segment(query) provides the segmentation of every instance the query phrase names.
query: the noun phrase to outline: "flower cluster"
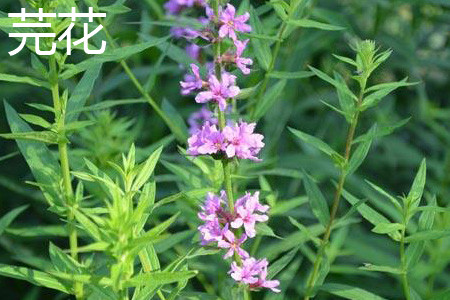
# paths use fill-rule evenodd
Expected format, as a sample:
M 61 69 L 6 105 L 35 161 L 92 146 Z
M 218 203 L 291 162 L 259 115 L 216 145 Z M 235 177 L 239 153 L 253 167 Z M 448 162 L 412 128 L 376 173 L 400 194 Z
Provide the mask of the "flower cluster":
M 237 84 L 237 77 L 230 72 L 238 70 L 246 76 L 251 72 L 252 60 L 243 56 L 249 40 L 239 40 L 239 34 L 251 32 L 251 28 L 247 23 L 250 16 L 248 12 L 237 16 L 235 7 L 229 4 L 214 11 L 202 0 L 171 0 L 165 5 L 168 15 L 178 14 L 188 8 L 203 7 L 206 15 L 197 18 L 200 26 L 196 29 L 185 27 L 174 27 L 171 31 L 175 37 L 182 37 L 188 40 L 186 54 L 195 61 L 190 66 L 190 70 L 180 82 L 182 95 L 195 94 L 195 101 L 214 108 L 219 117 L 215 117 L 213 112 L 204 107 L 192 114 L 187 122 L 190 124 L 187 154 L 192 156 L 209 155 L 224 162 L 224 167 L 229 159 L 245 159 L 260 161 L 257 156 L 264 146 L 263 135 L 254 132 L 257 124 L 238 121 L 226 120 L 226 115 L 230 110 L 232 99 L 239 95 L 240 89 Z M 252 290 L 267 288 L 279 293 L 278 280 L 268 280 L 268 260 L 252 258 L 243 246 L 247 240 L 256 236 L 256 223 L 268 221 L 268 206 L 260 204 L 258 192 L 248 193 L 236 200 L 229 198 L 224 190 L 218 195 L 209 192 L 198 216 L 202 223 L 198 228 L 202 245 L 214 246 L 225 250 L 224 259 L 233 259 L 229 273 L 235 281 L 245 285 Z M 218 52 L 208 61 L 205 42 L 211 45 L 219 43 Z M 199 40 L 203 41 L 201 46 L 192 43 Z M 227 38 L 229 43 L 221 43 Z M 227 175 L 230 183 L 232 175 Z
M 264 145 L 262 141 L 264 137 L 260 134 L 254 133 L 256 123 L 248 123 L 241 121 L 236 124 L 229 124 L 221 130 L 218 129 L 216 125 L 207 122 L 188 139 L 188 148 L 187 153 L 194 156 L 201 155 L 208 155 L 225 156 L 228 158 L 248 159 L 256 161 L 260 161 L 256 156 L 260 151 Z
M 241 247 L 246 240 L 255 236 L 256 232 L 255 226 L 257 222 L 264 222 L 268 220 L 266 213 L 270 207 L 263 205 L 259 202 L 259 191 L 253 194 L 247 193 L 236 201 L 235 206 L 235 213 L 231 213 L 227 205 L 227 197 L 225 191 L 221 191 L 219 196 L 212 193 L 208 193 L 201 211 L 197 216 L 205 223 L 198 227 L 201 237 L 201 241 L 202 245 L 209 245 L 214 244 L 218 247 L 226 250 L 224 258 L 230 258 L 237 255 L 242 264 L 233 261 L 231 265 L 230 275 L 235 281 L 248 285 L 250 289 L 269 288 L 275 292 L 281 291 L 277 287 L 280 283 L 276 280 L 267 280 L 267 271 L 268 263 L 266 259 L 258 260 L 252 257 Z M 239 236 L 235 233 L 240 228 L 244 228 L 244 232 Z M 234 233 L 231 229 L 235 229 Z

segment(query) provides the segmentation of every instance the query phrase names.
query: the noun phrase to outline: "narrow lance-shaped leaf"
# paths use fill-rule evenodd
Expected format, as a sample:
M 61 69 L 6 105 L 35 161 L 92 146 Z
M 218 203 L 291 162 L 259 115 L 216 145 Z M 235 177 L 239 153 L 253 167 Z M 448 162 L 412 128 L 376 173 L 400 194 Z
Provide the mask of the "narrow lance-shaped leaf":
M 47 199 L 52 202 L 56 202 L 60 197 L 58 190 L 58 186 L 60 177 L 59 164 L 56 158 L 44 144 L 36 142 L 23 140 L 16 140 L 17 143 L 21 152 L 30 168 L 36 180 L 40 185 Z M 5 101 L 4 103 L 6 114 L 12 133 L 22 133 L 31 132 L 32 130 L 28 124 L 22 120 L 14 109 Z
M 290 20 L 289 19 L 288 24 L 300 27 L 307 28 L 314 28 L 324 30 L 329 30 L 333 31 L 337 30 L 341 30 L 345 29 L 343 27 L 324 23 L 308 19 L 298 19 L 296 20 Z
M 82 109 L 85 105 L 88 98 L 91 94 L 96 80 L 100 73 L 101 68 L 102 64 L 93 64 L 85 73 L 82 78 L 73 91 L 68 101 L 66 109 L 67 113 L 66 118 L 66 123 L 70 123 L 77 120 L 79 115 L 79 112 L 70 113 L 74 111 Z
M 286 85 L 286 80 L 281 80 L 276 83 L 276 84 L 269 88 L 262 99 L 261 103 L 258 104 L 251 118 L 253 120 L 258 120 L 263 116 L 264 116 L 269 109 L 273 106 L 275 102 L 280 100 L 281 98 L 280 96 L 283 90 Z
M 54 277 L 46 273 L 39 271 L 23 267 L 13 266 L 2 264 L 0 264 L 0 275 L 3 276 L 17 279 L 27 281 L 35 285 L 57 290 L 69 294 L 71 293 L 70 288 L 65 285 L 60 281 Z
M 384 223 L 390 223 L 390 221 L 385 217 L 366 204 L 363 203 L 358 206 L 357 210 L 361 215 L 362 217 L 371 223 L 376 226 L 379 224 Z M 345 190 L 344 189 L 342 194 L 345 200 L 347 200 L 350 204 L 355 205 L 361 201 L 355 197 Z M 390 237 L 397 241 L 399 241 L 401 237 L 399 231 L 395 231 L 388 234 Z
M 418 262 L 424 250 L 425 245 L 425 241 L 419 241 L 415 242 L 411 242 L 407 249 L 405 254 L 408 268 L 414 266 Z M 422 212 L 419 219 L 418 230 L 421 231 L 427 231 L 432 229 L 436 212 L 435 208 L 430 210 L 426 210 Z M 428 206 L 435 207 L 436 203 L 436 198 L 434 195 L 431 200 Z
M 140 166 L 139 172 L 132 186 L 132 190 L 139 190 L 149 179 L 153 172 L 158 161 L 163 148 L 162 146 L 161 146 Z
M 188 137 L 188 130 L 185 122 L 183 118 L 176 109 L 170 102 L 165 99 L 164 99 L 161 107 L 164 112 L 166 116 L 172 121 L 166 124 L 170 127 L 170 129 L 178 139 L 182 140 L 186 140 Z
M 114 61 L 119 61 L 125 59 L 134 54 L 139 53 L 147 49 L 157 45 L 167 40 L 169 37 L 159 38 L 160 39 L 153 38 L 146 42 L 130 46 L 124 47 L 119 48 L 107 51 L 101 55 L 94 56 L 75 65 L 68 65 L 67 68 L 60 76 L 61 79 L 66 79 L 70 78 L 79 73 L 89 69 L 102 63 Z
M 360 288 L 342 284 L 333 283 L 329 283 L 323 285 L 320 289 L 327 292 L 332 294 L 346 299 L 357 300 L 382 300 L 386 299 L 379 296 Z
M 352 155 L 349 161 L 347 170 L 346 171 L 348 175 L 349 175 L 356 171 L 362 163 L 366 157 L 369 151 L 372 141 L 371 139 L 367 139 L 359 145 L 358 146 Z M 376 131 L 377 125 L 376 127 L 376 124 L 369 130 L 368 135 L 370 136 L 374 136 Z
M 272 55 L 271 50 L 267 42 L 259 39 L 253 38 L 251 41 L 253 50 L 256 57 L 259 63 L 263 69 L 268 70 L 272 59 Z M 250 9 L 250 24 L 255 34 L 264 34 L 263 26 L 259 18 L 258 19 L 258 14 L 252 6 Z
M 0 235 L 4 234 L 3 233 L 14 220 L 17 216 L 21 214 L 28 206 L 29 205 L 25 205 L 16 208 L 10 211 L 6 214 L 0 218 Z
M 326 201 L 324 197 L 316 183 L 312 180 L 310 176 L 304 172 L 304 184 L 306 192 L 308 196 L 311 207 L 314 214 L 318 219 L 322 225 L 326 227 L 329 223 L 330 217 L 329 209 Z
M 324 153 L 333 158 L 341 158 L 341 160 L 343 160 L 342 156 L 339 154 L 327 144 L 321 140 L 311 135 L 307 134 L 303 132 L 289 127 L 288 129 L 297 137 L 301 139 L 303 141 L 313 146 Z
M 3 81 L 17 83 L 23 83 L 35 86 L 42 87 L 50 89 L 50 88 L 49 84 L 43 81 L 33 78 L 25 76 L 19 76 L 1 73 L 0 74 L 0 81 Z
M 424 158 L 421 163 L 418 171 L 412 185 L 407 197 L 407 200 L 410 204 L 410 211 L 413 210 L 418 207 L 422 196 L 425 185 L 426 177 L 426 161 Z

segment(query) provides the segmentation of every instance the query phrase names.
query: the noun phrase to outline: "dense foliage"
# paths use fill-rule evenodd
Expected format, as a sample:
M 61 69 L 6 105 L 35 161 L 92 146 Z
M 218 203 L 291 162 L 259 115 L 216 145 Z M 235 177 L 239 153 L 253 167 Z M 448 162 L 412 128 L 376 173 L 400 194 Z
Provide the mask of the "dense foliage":
M 0 285 L 4 299 L 424 299 L 450 299 L 450 200 L 450 104 L 448 99 L 450 79 L 450 2 L 446 0 L 346 0 L 334 1 L 300 0 L 243 1 L 205 0 L 79 0 L 2 0 L 0 4 L 0 96 L 4 100 L 0 121 Z M 21 42 L 7 35 L 25 30 L 11 25 L 21 20 L 7 17 L 9 12 L 19 12 L 23 6 L 29 11 L 68 12 L 74 6 L 80 11 L 106 12 L 107 18 L 96 18 L 93 23 L 104 27 L 89 43 L 98 49 L 104 39 L 108 44 L 105 54 L 87 55 L 78 46 L 66 57 L 66 42 L 59 42 L 55 56 L 36 56 L 32 38 L 17 56 L 7 55 Z M 70 23 L 63 19 L 53 19 L 49 29 L 59 36 Z M 80 36 L 84 27 L 77 23 L 74 30 Z M 41 47 L 49 47 L 53 41 L 47 37 Z

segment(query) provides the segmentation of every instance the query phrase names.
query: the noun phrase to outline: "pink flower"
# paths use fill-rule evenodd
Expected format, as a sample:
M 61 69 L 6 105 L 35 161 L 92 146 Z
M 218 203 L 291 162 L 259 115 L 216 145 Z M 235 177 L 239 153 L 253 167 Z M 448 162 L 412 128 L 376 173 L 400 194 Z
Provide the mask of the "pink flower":
M 193 92 L 193 91 L 201 89 L 203 85 L 203 82 L 200 75 L 198 66 L 194 64 L 190 64 L 193 75 L 189 74 L 187 74 L 183 77 L 185 81 L 180 81 L 180 84 L 182 88 L 181 90 L 181 94 L 183 95 L 187 95 Z
M 230 273 L 232 278 L 237 281 L 249 285 L 250 289 L 268 288 L 275 292 L 281 292 L 277 288 L 279 285 L 279 281 L 275 280 L 267 280 L 267 269 L 268 263 L 266 259 L 257 260 L 253 257 L 249 257 L 244 259 L 241 267 L 235 262 L 232 263 Z
M 201 220 L 206 221 L 211 221 L 215 219 L 218 219 L 220 215 L 224 214 L 224 208 L 221 206 L 226 203 L 227 197 L 225 191 L 222 190 L 220 196 L 215 195 L 214 193 L 210 192 L 207 193 L 204 205 L 201 206 L 202 211 L 198 213 L 198 216 Z
M 237 40 L 237 37 L 235 31 L 242 32 L 251 32 L 251 27 L 247 24 L 244 23 L 251 17 L 247 11 L 244 15 L 239 16 L 235 16 L 236 12 L 235 7 L 228 3 L 226 9 L 220 13 L 219 20 L 221 25 L 219 29 L 219 35 L 222 39 L 227 36 L 234 40 Z
M 195 99 L 197 103 L 205 103 L 211 101 L 217 102 L 220 110 L 225 111 L 227 104 L 227 99 L 232 98 L 238 95 L 240 91 L 239 87 L 235 85 L 236 76 L 232 75 L 228 73 L 224 72 L 222 75 L 221 81 L 220 82 L 214 74 L 210 74 L 208 81 L 208 90 L 201 92 L 197 95 Z
M 248 65 L 252 65 L 253 63 L 252 59 L 243 57 L 242 56 L 243 53 L 249 40 L 248 39 L 244 41 L 235 40 L 234 42 L 236 49 L 235 58 L 235 62 L 237 66 L 242 72 L 242 73 L 246 75 L 250 73 L 251 70 L 248 67 Z
M 217 242 L 221 240 L 225 231 L 228 230 L 228 226 L 225 226 L 223 229 L 220 225 L 218 218 L 216 218 L 210 221 L 209 221 L 198 227 L 199 232 L 201 237 L 201 243 L 202 245 L 206 245 L 213 242 Z
M 218 246 L 219 248 L 228 249 L 227 253 L 224 256 L 225 259 L 230 257 L 235 253 L 237 253 L 240 257 L 245 258 L 249 256 L 247 252 L 240 247 L 244 242 L 247 238 L 248 237 L 244 234 L 238 239 L 237 240 L 233 232 L 229 230 L 226 230 L 223 235 L 223 239 L 218 241 Z
M 205 107 L 202 107 L 201 109 L 191 114 L 188 120 L 189 127 L 190 125 L 189 132 L 190 134 L 194 134 L 199 130 L 201 129 L 202 125 L 206 122 L 207 122 L 212 125 L 217 125 L 218 123 L 218 119 L 213 117 L 213 113 Z
M 210 125 L 207 121 L 202 128 L 191 136 L 188 140 L 188 147 L 187 154 L 196 156 L 197 155 L 212 154 L 216 154 L 223 151 L 225 146 L 223 134 L 219 131 L 215 125 Z
M 231 158 L 235 156 L 241 159 L 250 159 L 256 161 L 260 161 L 256 156 L 264 146 L 263 140 L 264 136 L 260 134 L 253 133 L 256 123 L 248 123 L 241 121 L 240 123 L 233 126 L 227 125 L 223 130 L 223 136 L 227 139 L 228 143 L 225 150 L 227 157 Z
M 236 217 L 232 223 L 231 221 L 231 227 L 236 229 L 243 226 L 248 237 L 253 238 L 256 234 L 256 230 L 255 228 L 256 222 L 264 222 L 268 220 L 268 215 L 258 213 L 266 213 L 270 206 L 264 205 L 259 204 L 259 192 L 255 192 L 253 196 L 249 193 L 247 193 L 236 201 L 235 206 Z

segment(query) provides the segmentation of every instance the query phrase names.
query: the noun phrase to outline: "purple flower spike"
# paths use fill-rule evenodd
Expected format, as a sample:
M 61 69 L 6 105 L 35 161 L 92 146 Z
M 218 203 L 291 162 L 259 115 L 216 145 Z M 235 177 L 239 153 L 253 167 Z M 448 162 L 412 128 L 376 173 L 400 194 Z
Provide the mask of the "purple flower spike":
M 183 77 L 185 81 L 180 81 L 180 84 L 182 88 L 181 90 L 181 94 L 183 95 L 187 95 L 193 92 L 193 91 L 201 89 L 203 85 L 203 82 L 200 75 L 198 66 L 194 64 L 190 64 L 193 75 L 189 74 L 187 74 Z
M 248 237 L 252 238 L 256 235 L 256 231 L 255 226 L 256 222 L 264 222 L 268 220 L 268 216 L 264 214 L 258 214 L 258 212 L 263 213 L 267 212 L 269 207 L 265 205 L 261 205 L 259 202 L 259 192 L 255 192 L 253 196 L 249 193 L 240 198 L 236 202 L 235 209 L 236 213 L 236 217 L 232 223 L 231 221 L 231 228 L 239 228 L 243 226 Z
M 244 41 L 235 40 L 234 43 L 236 48 L 235 61 L 237 67 L 241 70 L 243 74 L 248 75 L 251 70 L 247 67 L 252 65 L 253 63 L 252 59 L 248 58 L 242 57 L 242 55 L 246 47 L 249 40 L 248 39 Z
M 245 23 L 250 17 L 249 13 L 247 12 L 243 15 L 239 16 L 235 16 L 236 12 L 235 7 L 228 3 L 226 9 L 220 13 L 219 20 L 221 24 L 219 31 L 219 37 L 223 38 L 227 36 L 234 40 L 237 40 L 236 31 L 241 32 L 251 32 L 251 26 Z
M 227 230 L 223 235 L 223 239 L 219 241 L 218 242 L 218 246 L 219 248 L 228 249 L 227 253 L 224 256 L 225 259 L 231 257 L 234 253 L 238 254 L 241 258 L 246 258 L 249 256 L 247 252 L 241 248 L 241 246 L 247 238 L 248 237 L 244 234 L 238 239 L 237 240 L 233 232 L 229 230 Z
M 209 85 L 207 91 L 200 92 L 195 99 L 197 103 L 205 103 L 211 101 L 217 102 L 221 111 L 225 111 L 227 104 L 227 99 L 232 98 L 238 95 L 240 91 L 239 87 L 235 85 L 236 76 L 232 75 L 228 73 L 224 72 L 222 75 L 221 81 L 220 82 L 214 74 L 210 74 L 208 81 Z

